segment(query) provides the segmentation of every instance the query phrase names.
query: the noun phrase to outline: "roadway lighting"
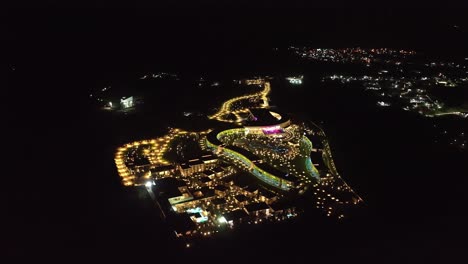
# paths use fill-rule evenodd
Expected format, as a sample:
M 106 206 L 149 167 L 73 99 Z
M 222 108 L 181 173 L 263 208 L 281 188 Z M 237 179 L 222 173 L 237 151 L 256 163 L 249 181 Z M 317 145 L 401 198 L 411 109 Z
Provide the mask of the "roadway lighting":
M 145 184 L 145 185 L 147 188 L 151 188 L 152 185 L 153 187 L 153 183 L 151 181 L 147 181 Z

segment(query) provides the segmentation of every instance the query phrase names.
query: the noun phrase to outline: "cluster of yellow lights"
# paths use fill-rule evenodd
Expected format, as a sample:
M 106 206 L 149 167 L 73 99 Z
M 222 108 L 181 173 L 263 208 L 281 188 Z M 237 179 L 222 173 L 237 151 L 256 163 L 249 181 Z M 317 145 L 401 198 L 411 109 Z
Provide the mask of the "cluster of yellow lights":
M 148 158 L 151 167 L 164 166 L 172 163 L 164 158 L 166 153 L 170 150 L 175 140 L 192 135 L 205 135 L 212 130 L 196 132 L 190 132 L 175 128 L 170 130 L 168 134 L 158 138 L 144 140 L 132 142 L 118 148 L 114 158 L 118 172 L 124 186 L 132 186 L 145 183 L 137 179 L 135 169 L 126 166 L 126 162 L 137 154 Z M 344 218 L 343 204 L 357 204 L 363 201 L 340 176 L 337 171 L 331 155 L 331 148 L 325 139 L 323 150 L 324 154 L 327 158 L 326 163 L 330 173 L 311 186 L 316 198 L 316 208 L 324 210 L 327 216 L 335 216 L 339 219 Z M 275 163 L 280 167 L 286 169 L 292 174 L 298 176 L 301 180 L 299 187 L 310 187 L 312 182 L 309 176 L 305 170 L 297 171 L 293 161 L 297 156 L 308 157 L 313 145 L 301 132 L 298 126 L 292 125 L 287 129 L 292 137 L 284 141 L 289 143 L 279 143 L 279 145 L 290 150 L 282 155 L 260 148 L 252 152 L 271 164 Z M 263 91 L 230 99 L 223 103 L 219 111 L 208 118 L 224 122 L 238 123 L 242 122 L 242 115 L 249 114 L 249 109 L 242 106 L 241 100 L 254 99 L 258 106 L 252 108 L 268 108 L 268 96 L 271 90 L 270 83 L 264 79 L 245 80 L 246 84 L 263 86 Z M 233 141 L 237 135 L 245 136 L 245 128 L 223 130 L 224 136 L 218 140 L 227 143 L 221 139 Z M 204 237 L 216 233 L 207 225 L 198 225 L 197 229 Z M 269 138 L 263 135 L 253 136 L 250 140 L 256 140 L 266 144 Z M 231 210 L 243 208 L 227 197 Z M 243 189 L 235 185 L 229 188 L 237 195 L 243 193 Z M 145 168 L 142 178 L 146 181 L 152 177 L 151 172 Z M 207 145 L 213 147 L 210 142 L 200 139 L 200 145 L 202 149 L 206 149 Z M 247 165 L 228 156 L 224 157 L 241 167 Z M 303 154 L 299 143 L 303 138 L 307 144 Z M 315 124 L 318 129 L 315 133 L 326 138 L 323 130 Z M 237 117 L 235 121 L 228 119 L 229 113 Z M 351 200 L 339 194 L 353 194 Z M 263 202 L 265 201 L 254 197 L 253 202 Z M 277 119 L 281 119 L 281 115 L 271 112 Z M 264 172 L 268 177 L 275 178 L 277 176 Z M 142 174 L 142 167 L 137 167 L 137 172 Z M 252 223 L 256 224 L 263 221 L 259 219 Z M 218 152 L 222 151 L 222 147 L 218 145 Z M 250 169 L 253 169 L 254 164 L 250 162 Z M 196 188 L 202 187 L 195 182 Z M 275 219 L 279 221 L 282 220 L 277 217 Z M 190 248 L 190 243 L 185 245 Z M 313 169 L 317 169 L 312 164 Z M 219 217 L 215 215 L 216 220 Z
M 118 148 L 114 158 L 115 162 L 119 175 L 122 179 L 123 185 L 127 186 L 131 186 L 135 185 L 135 181 L 136 177 L 129 168 L 125 165 L 125 159 L 127 156 L 128 152 L 142 146 L 144 147 L 143 152 L 148 158 L 151 164 L 156 166 L 167 165 L 171 163 L 163 158 L 165 153 L 166 153 L 169 146 L 172 141 L 179 136 L 186 134 L 190 132 L 175 128 L 170 130 L 168 134 L 160 138 L 138 141 L 126 144 L 123 146 Z M 202 131 L 198 134 L 205 134 L 210 131 Z M 149 178 L 152 176 L 149 174 L 145 177 Z
M 277 168 L 280 167 L 287 170 L 288 172 L 297 176 L 303 181 L 303 185 L 309 184 L 312 182 L 310 178 L 311 176 L 305 171 L 300 171 L 296 170 L 295 159 L 297 156 L 308 157 L 308 153 L 312 147 L 311 142 L 309 149 L 301 151 L 305 154 L 302 154 L 300 149 L 289 145 L 279 143 L 279 146 L 282 146 L 288 149 L 288 152 L 283 154 L 278 154 L 268 149 L 256 148 L 250 151 L 254 154 L 260 157 Z M 245 128 L 235 129 L 227 130 L 219 134 L 220 135 L 219 140 L 228 145 L 232 145 L 237 138 L 245 137 Z M 266 146 L 269 140 L 269 136 L 251 134 L 249 140 L 257 140 L 261 142 Z M 298 129 L 297 125 L 293 125 L 287 129 L 296 134 L 296 140 L 298 141 L 303 139 L 308 140 L 301 133 L 297 133 Z M 312 166 L 315 171 L 316 168 Z
M 269 106 L 268 97 L 267 97 L 271 90 L 271 87 L 269 82 L 262 79 L 254 79 L 252 80 L 245 80 L 246 84 L 251 85 L 263 85 L 263 90 L 257 93 L 236 97 L 228 100 L 224 102 L 218 112 L 208 118 L 215 119 L 219 121 L 225 122 L 238 123 L 242 121 L 242 119 L 238 113 L 247 113 L 249 109 L 234 110 L 234 104 L 242 100 L 258 97 L 262 99 L 263 103 L 261 104 L 259 108 L 265 108 Z M 236 117 L 236 121 L 226 119 L 226 116 L 232 112 Z

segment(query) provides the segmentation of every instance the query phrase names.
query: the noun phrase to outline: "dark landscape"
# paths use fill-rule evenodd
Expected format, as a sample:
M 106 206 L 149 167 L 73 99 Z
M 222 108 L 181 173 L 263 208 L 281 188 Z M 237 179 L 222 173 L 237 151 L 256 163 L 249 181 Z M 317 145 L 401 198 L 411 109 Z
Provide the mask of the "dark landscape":
M 442 129 L 455 134 L 468 133 L 468 119 L 454 116 L 429 117 L 394 107 L 377 107 L 375 98 L 358 87 L 322 82 L 322 77 L 344 69 L 337 66 L 301 60 L 287 52 L 289 46 L 307 46 L 313 48 L 389 48 L 414 50 L 426 57 L 449 61 L 467 58 L 468 23 L 462 11 L 450 13 L 430 10 L 416 14 L 407 10 L 306 10 L 254 9 L 240 18 L 234 11 L 202 10 L 199 14 L 186 10 L 158 10 L 16 10 L 6 17 L 6 65 L 7 79 L 4 109 L 6 134 L 4 141 L 7 160 L 2 194 L 4 232 L 1 239 L 2 254 L 17 258 L 80 259 L 149 261 L 239 263 L 264 262 L 375 263 L 463 263 L 467 242 L 467 150 L 441 143 Z M 126 188 L 122 185 L 114 165 L 114 152 L 124 143 L 165 135 L 168 127 L 195 126 L 184 119 L 182 112 L 210 113 L 226 99 L 240 94 L 232 88 L 198 87 L 193 82 L 201 77 L 224 84 L 256 76 L 273 76 L 270 103 L 288 113 L 293 113 L 320 123 L 328 136 L 336 166 L 342 177 L 364 200 L 364 204 L 343 221 L 328 218 L 312 209 L 292 221 L 237 229 L 200 241 L 189 249 L 177 239 L 143 187 Z M 88 95 L 105 86 L 129 88 L 145 73 L 171 72 L 183 77 L 180 82 L 155 82 L 151 92 L 153 102 L 135 113 L 104 112 Z M 300 74 L 305 76 L 301 86 L 291 86 L 283 78 Z M 465 85 L 464 96 L 443 95 L 450 100 L 468 102 Z

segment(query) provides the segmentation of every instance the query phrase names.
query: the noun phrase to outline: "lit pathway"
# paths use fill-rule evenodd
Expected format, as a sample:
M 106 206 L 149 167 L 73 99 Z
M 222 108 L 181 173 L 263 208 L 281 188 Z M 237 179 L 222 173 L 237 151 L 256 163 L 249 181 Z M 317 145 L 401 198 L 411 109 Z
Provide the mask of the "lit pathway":
M 226 122 L 239 122 L 240 117 L 238 113 L 243 111 L 233 109 L 233 105 L 237 102 L 243 100 L 257 97 L 261 98 L 263 102 L 260 108 L 265 108 L 269 106 L 268 97 L 267 97 L 271 90 L 270 83 L 262 79 L 256 79 L 254 80 L 247 80 L 246 83 L 251 84 L 263 85 L 263 90 L 257 93 L 242 96 L 233 98 L 228 100 L 224 102 L 218 112 L 208 117 L 211 119 L 215 119 L 219 121 Z M 232 113 L 237 117 L 237 121 L 229 120 L 224 117 L 229 114 Z

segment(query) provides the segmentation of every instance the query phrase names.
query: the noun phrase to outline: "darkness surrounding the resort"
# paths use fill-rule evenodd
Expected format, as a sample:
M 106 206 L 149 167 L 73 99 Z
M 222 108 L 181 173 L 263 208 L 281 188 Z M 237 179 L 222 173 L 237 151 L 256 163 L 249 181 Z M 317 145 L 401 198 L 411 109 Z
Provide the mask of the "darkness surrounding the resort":
M 414 113 L 376 107 L 370 98 L 351 89 L 344 89 L 320 83 L 320 67 L 296 61 L 285 55 L 274 53 L 274 48 L 284 49 L 291 45 L 307 45 L 314 48 L 379 47 L 414 50 L 435 58 L 453 60 L 467 58 L 468 22 L 464 10 L 410 10 L 265 8 L 259 5 L 252 8 L 175 8 L 115 10 L 55 9 L 46 10 L 16 9 L 4 16 L 2 40 L 7 81 L 3 89 L 4 159 L 2 192 L 3 230 L 0 240 L 2 255 L 21 258 L 54 258 L 119 260 L 125 258 L 152 261 L 198 261 L 218 263 L 287 262 L 349 263 L 454 262 L 465 257 L 468 216 L 466 212 L 467 152 L 434 143 L 435 130 L 432 122 Z M 273 84 L 272 103 L 285 111 L 299 113 L 308 118 L 323 121 L 332 146 L 337 167 L 345 179 L 365 200 L 365 206 L 342 223 L 312 212 L 290 223 L 266 225 L 223 235 L 215 239 L 208 239 L 189 249 L 180 246 L 145 192 L 123 188 L 115 168 L 113 157 L 116 148 L 126 142 L 161 135 L 167 126 L 176 126 L 176 120 L 182 111 L 205 111 L 219 105 L 223 94 L 230 94 L 234 91 L 217 91 L 217 97 L 187 85 L 170 89 L 155 87 L 155 96 L 159 98 L 151 114 L 125 117 L 110 115 L 95 108 L 89 101 L 89 91 L 109 85 L 125 86 L 145 72 L 176 72 L 186 76 L 205 76 L 213 79 L 228 80 L 265 75 L 284 77 L 288 74 L 305 73 L 307 85 L 294 91 L 283 88 L 281 83 Z M 455 131 L 467 131 L 467 122 L 446 118 L 439 124 Z

